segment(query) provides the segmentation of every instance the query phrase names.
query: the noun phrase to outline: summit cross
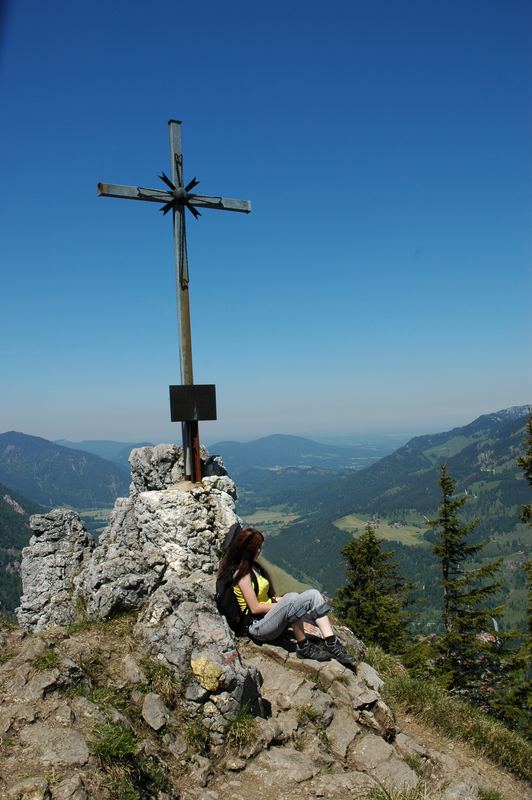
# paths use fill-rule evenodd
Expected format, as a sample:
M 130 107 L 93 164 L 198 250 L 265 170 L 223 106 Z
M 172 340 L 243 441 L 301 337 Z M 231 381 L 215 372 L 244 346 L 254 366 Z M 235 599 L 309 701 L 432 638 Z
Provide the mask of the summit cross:
M 161 210 L 165 215 L 172 210 L 174 241 L 178 319 L 181 386 L 170 386 L 171 420 L 182 422 L 183 445 L 185 474 L 188 479 L 195 481 L 201 480 L 201 470 L 198 419 L 216 419 L 215 387 L 211 385 L 195 385 L 193 379 L 192 348 L 189 297 L 189 274 L 186 238 L 185 209 L 189 210 L 196 219 L 201 215 L 199 209 L 204 208 L 245 213 L 252 211 L 250 201 L 191 193 L 199 182 L 195 177 L 185 185 L 181 133 L 181 121 L 171 119 L 168 124 L 170 137 L 170 178 L 163 172 L 159 177 L 167 188 L 163 189 L 98 183 L 98 195 L 102 196 L 144 201 L 163 204 Z

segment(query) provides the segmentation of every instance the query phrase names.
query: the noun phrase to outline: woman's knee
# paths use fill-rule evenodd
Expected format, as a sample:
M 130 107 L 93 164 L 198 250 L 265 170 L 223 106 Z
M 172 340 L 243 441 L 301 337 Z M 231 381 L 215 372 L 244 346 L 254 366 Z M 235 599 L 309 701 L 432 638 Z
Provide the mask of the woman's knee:
M 292 601 L 296 599 L 300 596 L 298 593 L 294 592 L 290 592 L 283 595 L 282 600 L 288 601 Z
M 303 598 L 311 600 L 314 604 L 319 605 L 324 605 L 325 601 L 320 591 L 316 589 L 309 589 L 302 593 Z
M 303 593 L 310 605 L 308 612 L 314 614 L 316 618 L 326 615 L 330 609 L 330 606 L 321 593 L 315 589 L 311 589 Z

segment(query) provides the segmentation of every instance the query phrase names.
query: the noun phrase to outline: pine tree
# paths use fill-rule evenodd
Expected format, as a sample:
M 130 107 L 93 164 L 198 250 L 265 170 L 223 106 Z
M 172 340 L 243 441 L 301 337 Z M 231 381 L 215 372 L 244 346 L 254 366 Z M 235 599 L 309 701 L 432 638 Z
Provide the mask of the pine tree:
M 400 652 L 406 643 L 407 633 L 405 605 L 407 605 L 410 585 L 400 574 L 392 553 L 384 551 L 372 525 L 368 524 L 364 532 L 360 537 L 349 542 L 341 551 L 347 566 L 346 571 L 347 583 L 338 590 L 333 603 L 340 620 L 366 642 L 378 644 L 387 652 Z
M 529 414 L 527 424 L 527 429 L 528 435 L 524 442 L 525 450 L 524 455 L 518 458 L 517 461 L 519 465 L 523 469 L 526 478 L 530 487 L 532 487 L 532 412 L 529 407 Z M 523 506 L 520 518 L 522 522 L 527 523 L 532 526 L 532 504 L 527 504 Z
M 430 524 L 440 530 L 440 536 L 432 551 L 440 558 L 442 569 L 443 604 L 443 633 L 439 640 L 440 663 L 450 690 L 459 693 L 488 708 L 490 695 L 497 691 L 503 678 L 500 671 L 501 663 L 501 647 L 505 636 L 497 631 L 491 632 L 497 627 L 495 621 L 502 613 L 502 607 L 487 608 L 487 603 L 501 585 L 496 580 L 492 580 L 500 565 L 500 559 L 485 564 L 479 567 L 472 567 L 471 558 L 483 548 L 483 544 L 469 545 L 466 540 L 477 524 L 476 520 L 464 525 L 460 524 L 459 511 L 467 500 L 467 496 L 455 497 L 455 481 L 447 472 L 446 465 L 441 465 L 439 481 L 443 496 L 438 516 Z

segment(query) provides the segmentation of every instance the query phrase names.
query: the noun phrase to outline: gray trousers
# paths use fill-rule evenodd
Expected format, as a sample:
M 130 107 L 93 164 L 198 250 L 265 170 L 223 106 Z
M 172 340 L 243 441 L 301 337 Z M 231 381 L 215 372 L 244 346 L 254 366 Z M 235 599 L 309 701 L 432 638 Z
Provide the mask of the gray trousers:
M 310 589 L 300 594 L 294 592 L 288 593 L 269 611 L 262 617 L 254 618 L 248 629 L 249 634 L 254 638 L 263 641 L 269 641 L 278 638 L 290 624 L 304 618 L 309 619 L 313 622 L 317 619 L 326 615 L 331 608 L 318 590 Z

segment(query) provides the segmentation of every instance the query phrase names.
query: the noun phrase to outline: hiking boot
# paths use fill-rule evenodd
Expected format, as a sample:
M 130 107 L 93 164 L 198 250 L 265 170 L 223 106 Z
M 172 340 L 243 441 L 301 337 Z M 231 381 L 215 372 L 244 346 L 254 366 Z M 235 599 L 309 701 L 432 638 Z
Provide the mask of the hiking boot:
M 340 640 L 336 636 L 332 643 L 325 642 L 326 652 L 328 653 L 344 666 L 350 668 L 354 668 L 356 663 L 355 658 L 348 653 Z
M 322 662 L 330 660 L 330 656 L 327 652 L 307 639 L 305 643 L 301 649 L 298 645 L 296 652 L 297 657 L 303 659 L 310 659 Z

